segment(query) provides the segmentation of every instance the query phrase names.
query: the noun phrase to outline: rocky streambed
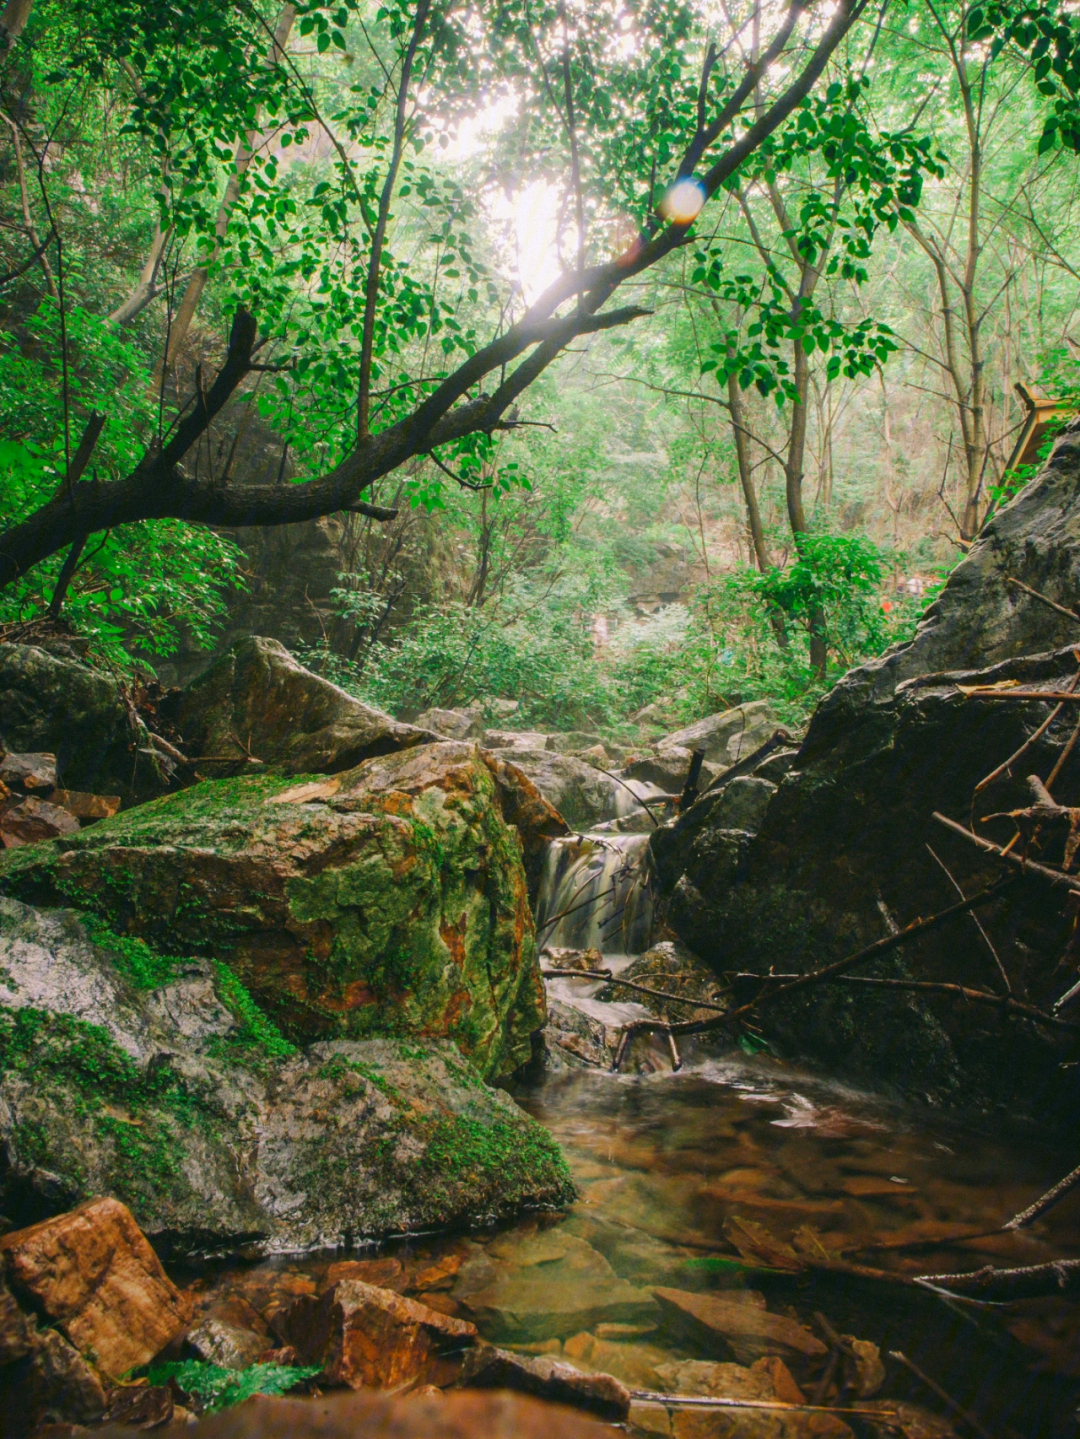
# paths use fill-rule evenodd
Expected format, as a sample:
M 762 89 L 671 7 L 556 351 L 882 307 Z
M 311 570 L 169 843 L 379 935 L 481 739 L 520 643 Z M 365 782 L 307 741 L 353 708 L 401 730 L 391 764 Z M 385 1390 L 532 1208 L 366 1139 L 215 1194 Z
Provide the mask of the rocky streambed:
M 1059 693 L 1076 679 L 1072 605 L 1080 583 L 1080 432 L 1068 432 L 1043 477 L 996 518 L 929 612 L 915 642 L 844 678 L 801 737 L 785 732 L 762 700 L 626 747 L 598 736 L 491 729 L 477 711 L 428 711 L 407 723 L 371 709 L 302 667 L 274 640 L 244 639 L 183 692 L 125 689 L 57 648 L 0 643 L 0 1230 L 0 1435 L 20 1439 L 52 1423 L 152 1428 L 200 1416 L 206 1433 L 299 1433 L 530 1434 L 545 1424 L 521 1397 L 493 1407 L 477 1394 L 495 1388 L 565 1406 L 545 1431 L 585 1435 L 596 1422 L 679 1439 L 1072 1434 L 1080 1388 L 1078 1185 L 1039 1199 L 1075 1166 L 1076 1033 L 1075 717 Z M 408 1391 L 411 1406 L 318 1406 L 335 1389 Z M 234 1420 L 205 1417 L 247 1396 L 285 1394 L 239 1407 Z

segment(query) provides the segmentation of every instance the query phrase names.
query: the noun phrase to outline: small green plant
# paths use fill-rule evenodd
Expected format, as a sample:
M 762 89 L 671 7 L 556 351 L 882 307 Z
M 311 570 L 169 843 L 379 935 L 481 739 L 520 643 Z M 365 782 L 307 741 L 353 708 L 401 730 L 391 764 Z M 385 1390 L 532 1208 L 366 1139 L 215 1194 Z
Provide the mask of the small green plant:
M 174 977 L 183 960 L 159 954 L 144 940 L 136 936 L 120 936 L 96 916 L 85 914 L 82 923 L 92 943 L 108 953 L 116 969 L 139 989 L 154 989 L 166 984 Z
M 239 1371 L 195 1360 L 162 1362 L 151 1367 L 146 1376 L 150 1385 L 172 1384 L 204 1412 L 214 1412 L 232 1407 L 256 1395 L 278 1396 L 321 1373 L 320 1366 L 298 1367 L 267 1363 L 258 1363 Z
M 243 984 L 224 963 L 215 960 L 215 967 L 221 999 L 241 1024 L 240 1033 L 229 1040 L 230 1051 L 248 1056 L 255 1050 L 272 1059 L 284 1059 L 296 1054 L 296 1047 L 284 1038 L 276 1026 L 259 1008 Z

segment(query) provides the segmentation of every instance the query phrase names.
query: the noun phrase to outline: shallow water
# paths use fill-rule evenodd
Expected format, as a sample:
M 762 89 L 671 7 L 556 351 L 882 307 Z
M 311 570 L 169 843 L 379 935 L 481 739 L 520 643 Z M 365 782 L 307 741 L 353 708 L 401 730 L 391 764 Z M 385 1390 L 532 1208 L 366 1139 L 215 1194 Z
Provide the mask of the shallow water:
M 878 1344 L 886 1363 L 883 1396 L 911 1401 L 944 1416 L 947 1406 L 888 1353 L 899 1349 L 995 1436 L 1020 1435 L 1049 1439 L 1075 1434 L 1080 1384 L 1080 1306 L 1060 1299 L 996 1306 L 956 1303 L 899 1283 L 822 1273 L 741 1272 L 728 1232 L 732 1218 L 763 1226 L 774 1240 L 831 1253 L 902 1276 L 1077 1257 L 1080 1195 L 1071 1196 L 1025 1234 L 948 1244 L 956 1229 L 990 1230 L 1033 1201 L 1074 1165 L 1077 1157 L 1033 1133 L 945 1123 L 936 1115 L 902 1109 L 738 1051 L 722 1058 L 689 1054 L 684 1072 L 620 1076 L 585 1069 L 546 1075 L 516 1090 L 515 1097 L 562 1142 L 581 1194 L 566 1212 L 530 1216 L 499 1231 L 404 1241 L 382 1247 L 413 1271 L 449 1256 L 455 1278 L 440 1282 L 438 1303 L 472 1316 L 491 1340 L 565 1358 L 581 1367 L 612 1371 L 635 1389 L 671 1388 L 671 1363 L 696 1358 L 731 1360 L 731 1353 L 659 1330 L 647 1309 L 655 1285 L 695 1292 L 737 1287 L 761 1292 L 770 1310 L 815 1325 L 821 1313 L 838 1332 Z M 295 1292 L 320 1285 L 333 1256 L 280 1260 L 201 1279 L 203 1294 L 231 1286 L 249 1294 L 285 1279 Z M 693 1435 L 734 1433 L 699 1413 Z M 894 1249 L 903 1241 L 927 1241 L 920 1251 Z

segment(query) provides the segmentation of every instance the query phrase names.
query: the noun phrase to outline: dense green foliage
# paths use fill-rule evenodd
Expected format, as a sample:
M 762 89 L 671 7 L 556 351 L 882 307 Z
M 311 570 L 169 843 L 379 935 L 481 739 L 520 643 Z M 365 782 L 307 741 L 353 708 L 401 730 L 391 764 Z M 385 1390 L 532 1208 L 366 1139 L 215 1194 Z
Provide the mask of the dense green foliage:
M 154 1365 L 147 1372 L 148 1383 L 156 1385 L 171 1383 L 203 1412 L 214 1412 L 232 1407 L 256 1395 L 277 1396 L 288 1392 L 320 1372 L 319 1366 L 309 1367 L 288 1366 L 272 1363 L 257 1363 L 243 1370 L 228 1369 L 198 1360 L 160 1362 Z
M 464 430 L 378 480 L 371 498 L 399 511 L 390 523 L 345 516 L 334 610 L 306 620 L 308 660 L 362 696 L 400 712 L 502 698 L 520 701 L 514 725 L 616 725 L 659 699 L 684 720 L 735 699 L 770 694 L 797 716 L 842 669 L 908 635 L 921 604 L 982 523 L 1032 472 L 1006 468 L 1021 412 L 1013 381 L 1038 379 L 1064 397 L 1079 388 L 1069 329 L 1075 312 L 1076 19 L 1066 7 L 964 3 L 857 11 L 814 85 L 722 180 L 708 178 L 719 149 L 747 138 L 834 15 L 795 11 L 779 56 L 729 110 L 753 58 L 786 21 L 748 0 L 717 27 L 697 4 L 503 5 L 302 0 L 302 4 L 37 0 L 0 66 L 0 473 L 5 521 L 17 526 L 58 495 L 77 508 L 140 472 L 205 404 L 231 316 L 248 309 L 258 325 L 256 362 L 183 458 L 183 474 L 224 491 L 236 483 L 290 495 L 428 402 L 561 273 L 634 257 L 701 188 L 716 191 L 679 246 L 624 287 L 648 316 L 581 338 L 507 410 L 503 427 Z M 0 588 L 0 623 L 32 620 L 56 609 L 114 662 L 185 666 L 213 643 L 253 577 L 244 537 L 189 522 L 175 504 L 171 513 L 97 528 L 71 550 L 71 586 L 57 594 L 66 544 Z M 92 413 L 105 423 L 75 490 L 63 479 Z M 507 366 L 459 384 L 461 404 L 475 403 L 507 379 Z M 689 181 L 666 190 L 682 156 Z

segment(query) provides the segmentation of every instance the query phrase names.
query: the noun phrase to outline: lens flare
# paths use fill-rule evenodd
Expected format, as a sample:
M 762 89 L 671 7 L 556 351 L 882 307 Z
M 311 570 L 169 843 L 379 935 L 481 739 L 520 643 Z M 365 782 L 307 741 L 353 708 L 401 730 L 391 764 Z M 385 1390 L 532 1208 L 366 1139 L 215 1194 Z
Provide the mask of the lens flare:
M 677 224 L 688 224 L 694 220 L 700 212 L 705 202 L 706 197 L 704 188 L 700 181 L 693 177 L 685 177 L 673 183 L 667 191 L 660 205 L 660 213 L 667 219 Z

